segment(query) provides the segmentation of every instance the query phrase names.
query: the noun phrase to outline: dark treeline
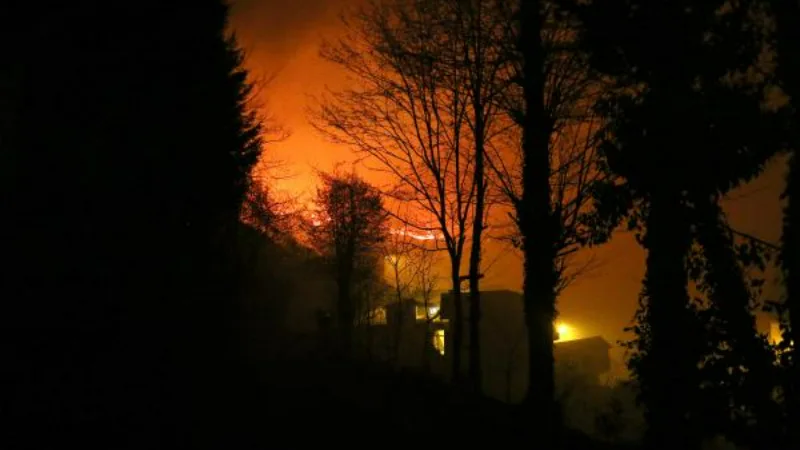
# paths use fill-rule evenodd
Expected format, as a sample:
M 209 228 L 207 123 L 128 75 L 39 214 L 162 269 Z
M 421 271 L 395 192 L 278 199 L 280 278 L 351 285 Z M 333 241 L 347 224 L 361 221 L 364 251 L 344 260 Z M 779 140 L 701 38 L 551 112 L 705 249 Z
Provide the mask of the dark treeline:
M 593 64 L 601 74 L 612 77 L 613 84 L 601 105 L 608 122 L 601 149 L 609 170 L 619 176 L 618 196 L 633 212 L 629 224 L 641 233 L 640 241 L 648 253 L 632 367 L 640 383 L 649 424 L 649 445 L 688 448 L 698 444 L 700 436 L 716 433 L 734 434 L 728 422 L 747 424 L 754 415 L 756 432 L 746 444 L 775 448 L 770 442 L 780 430 L 770 409 L 775 381 L 769 374 L 773 362 L 765 341 L 757 334 L 749 293 L 740 260 L 719 206 L 719 199 L 732 189 L 758 175 L 769 158 L 779 150 L 777 117 L 763 106 L 766 87 L 770 82 L 763 74 L 753 74 L 765 45 L 758 20 L 766 20 L 753 1 L 729 6 L 722 2 L 666 2 L 616 3 L 579 9 Z M 694 272 L 689 255 L 694 243 L 701 248 L 702 274 L 699 288 L 708 305 L 697 305 L 690 300 L 689 281 Z
M 269 447 L 271 430 L 309 429 L 332 445 L 374 435 L 389 421 L 405 424 L 386 432 L 401 440 L 434 434 L 420 418 L 430 407 L 436 410 L 443 442 L 481 438 L 535 440 L 543 449 L 575 444 L 559 418 L 553 340 L 559 295 L 579 271 L 571 256 L 582 248 L 605 244 L 617 228 L 633 230 L 648 256 L 628 363 L 647 424 L 643 445 L 652 449 L 697 448 L 717 435 L 748 449 L 799 449 L 800 395 L 798 364 L 798 124 L 800 3 L 786 0 L 705 1 L 627 0 L 601 1 L 404 0 L 366 3 L 346 16 L 347 37 L 323 46 L 322 56 L 354 76 L 354 88 L 324 96 L 311 121 L 326 136 L 359 152 L 388 174 L 383 193 L 353 173 L 322 173 L 313 211 L 289 211 L 253 173 L 268 131 L 250 102 L 252 90 L 241 52 L 228 27 L 225 1 L 175 1 L 153 2 L 86 1 L 60 5 L 17 3 L 0 6 L 0 195 L 2 199 L 0 313 L 4 448 L 54 448 L 73 442 L 110 448 Z M 511 240 L 523 258 L 527 395 L 518 409 L 481 399 L 483 350 L 480 346 L 482 246 L 497 223 L 492 207 L 511 217 Z M 447 335 L 450 386 L 420 375 L 388 371 L 360 346 L 364 327 L 386 322 L 387 306 L 422 297 L 426 343 L 441 312 L 430 313 L 433 250 L 447 254 L 446 288 L 452 295 L 455 314 Z M 788 160 L 782 241 L 773 245 L 732 230 L 721 204 L 728 193 L 759 176 L 768 163 Z M 783 298 L 764 302 L 759 274 L 773 261 L 782 270 Z M 756 328 L 755 314 L 765 306 L 780 322 L 784 340 L 773 345 Z M 431 349 L 418 349 L 429 371 Z
M 10 394 L 2 409 L 14 418 L 2 427 L 19 447 L 46 448 L 57 442 L 106 442 L 109 447 L 124 448 L 181 445 L 189 436 L 189 423 L 200 423 L 211 408 L 220 408 L 228 392 L 207 387 L 231 384 L 223 378 L 232 368 L 235 298 L 242 283 L 237 260 L 240 207 L 250 182 L 250 171 L 260 152 L 260 124 L 246 106 L 250 89 L 236 43 L 227 36 L 227 7 L 218 1 L 184 2 L 89 2 L 54 4 L 15 2 L 2 5 L 2 156 L 3 242 L 2 309 L 4 390 Z

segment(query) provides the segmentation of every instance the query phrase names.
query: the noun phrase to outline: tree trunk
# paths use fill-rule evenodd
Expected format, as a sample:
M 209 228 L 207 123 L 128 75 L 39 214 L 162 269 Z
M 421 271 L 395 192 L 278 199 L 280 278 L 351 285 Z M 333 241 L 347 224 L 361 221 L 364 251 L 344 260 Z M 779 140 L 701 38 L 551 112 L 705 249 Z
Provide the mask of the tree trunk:
M 736 407 L 744 407 L 759 419 L 751 426 L 737 420 L 733 424 L 735 428 L 732 435 L 744 436 L 748 447 L 777 448 L 778 433 L 775 428 L 780 420 L 772 395 L 774 385 L 773 356 L 758 333 L 755 318 L 751 306 L 751 295 L 744 272 L 737 259 L 733 240 L 725 226 L 724 217 L 717 201 L 701 207 L 705 211 L 698 221 L 698 243 L 702 246 L 708 269 L 705 280 L 709 293 L 713 315 L 711 324 L 714 335 L 710 336 L 712 343 L 725 342 L 729 348 L 723 352 L 725 366 L 732 368 L 734 379 L 741 379 L 742 383 L 732 383 L 731 391 L 724 394 L 725 404 L 716 405 L 724 416 L 716 418 L 725 424 L 730 414 L 729 397 Z M 718 430 L 725 433 L 730 430 Z
M 366 316 L 367 323 L 363 332 L 364 345 L 366 346 L 366 357 L 367 361 L 372 362 L 374 358 L 373 352 L 374 340 L 374 324 L 372 295 L 369 295 L 364 303 L 364 308 L 359 310 L 359 312 L 355 315 L 358 317 L 362 317 Z M 361 337 L 363 335 L 357 330 L 357 336 Z
M 391 363 L 399 367 L 400 365 L 401 342 L 403 335 L 404 320 L 405 316 L 403 309 L 403 295 L 401 283 L 402 283 L 400 275 L 399 262 L 394 262 L 393 266 L 395 289 L 395 294 L 397 302 L 394 317 L 389 319 L 394 323 L 390 323 L 388 329 L 393 333 L 391 345 Z
M 788 329 L 782 338 L 794 343 L 790 357 L 792 362 L 788 367 L 785 398 L 788 416 L 790 448 L 800 448 L 800 426 L 796 426 L 800 421 L 800 236 L 797 231 L 800 226 L 800 162 L 798 154 L 800 150 L 800 139 L 796 131 L 800 123 L 800 50 L 797 40 L 800 35 L 800 5 L 796 0 L 790 1 L 775 0 L 769 3 L 775 13 L 774 18 L 776 25 L 776 52 L 778 56 L 777 73 L 781 81 L 781 87 L 791 101 L 791 109 L 794 116 L 789 135 L 791 151 L 789 157 L 787 183 L 784 193 L 785 203 L 780 260 L 784 279 L 785 293 L 785 306 L 789 316 Z
M 481 312 L 481 297 L 479 281 L 480 251 L 480 243 L 473 242 L 470 259 L 469 290 L 468 302 L 469 304 L 469 352 L 468 371 L 469 377 L 468 381 L 470 388 L 476 392 L 481 392 L 482 386 L 482 366 L 480 342 L 481 338 L 480 332 Z M 473 238 L 480 239 L 480 232 L 473 232 Z
M 546 112 L 544 96 L 545 81 L 543 76 L 544 58 L 541 35 L 542 22 L 540 1 L 522 1 L 520 9 L 520 48 L 523 60 L 523 71 L 521 79 L 525 103 L 522 133 L 523 166 L 522 171 L 522 197 L 517 209 L 524 259 L 524 311 L 528 337 L 528 389 L 524 402 L 532 415 L 535 436 L 544 442 L 555 442 L 558 435 L 558 412 L 555 404 L 553 344 L 553 323 L 555 316 L 555 294 L 558 277 L 555 264 L 558 233 L 553 220 L 551 200 L 549 141 L 552 123 Z
M 433 337 L 431 331 L 430 323 L 427 319 L 425 323 L 423 343 L 421 350 L 422 350 L 421 358 L 422 356 L 422 369 L 423 373 L 428 374 L 431 372 L 431 367 L 430 360 L 431 352 L 430 348 Z M 426 309 L 427 312 L 427 306 Z
M 337 314 L 341 343 L 341 349 L 348 355 L 352 348 L 352 333 L 354 325 L 355 313 L 351 299 L 350 284 L 350 277 L 347 272 L 343 272 L 338 276 L 337 283 L 338 294 L 337 299 Z
M 423 372 L 427 374 L 431 372 L 430 362 L 431 350 L 431 345 L 433 337 L 431 331 L 431 325 L 432 319 L 429 314 L 430 306 L 429 294 L 427 291 L 427 286 L 423 281 L 423 285 L 426 291 L 423 295 L 424 307 L 425 312 L 424 335 L 422 349 L 422 366 Z M 439 314 L 441 314 L 441 304 L 440 306 L 440 310 Z
M 697 356 L 692 349 L 694 320 L 688 307 L 687 276 L 686 257 L 690 244 L 688 224 L 682 217 L 683 208 L 678 193 L 657 192 L 652 195 L 646 222 L 646 233 L 644 245 L 648 252 L 646 260 L 646 275 L 644 283 L 644 295 L 647 299 L 644 323 L 639 325 L 647 330 L 641 350 L 641 364 L 639 371 L 642 399 L 646 408 L 645 416 L 648 426 L 646 441 L 651 448 L 692 448 L 694 441 L 687 416 L 692 399 L 696 392 Z
M 451 265 L 452 269 L 451 273 L 453 302 L 454 308 L 454 317 L 450 320 L 453 326 L 452 351 L 451 368 L 452 372 L 451 376 L 454 383 L 460 383 L 462 379 L 461 365 L 463 333 L 463 307 L 460 286 L 460 262 L 453 260 Z
M 789 315 L 789 328 L 784 337 L 789 343 L 793 342 L 791 361 L 789 368 L 787 391 L 788 424 L 800 424 L 800 237 L 798 231 L 800 224 L 800 161 L 797 154 L 798 150 L 794 150 L 790 156 L 789 171 L 785 193 L 786 199 L 786 204 L 784 212 L 783 239 L 781 254 L 781 260 L 785 282 L 786 296 L 785 304 Z M 800 448 L 800 426 L 789 426 L 793 448 Z
M 472 244 L 470 249 L 469 284 L 469 361 L 468 369 L 470 387 L 476 392 L 481 392 L 482 386 L 482 372 L 480 324 L 481 318 L 480 270 L 481 260 L 481 240 L 484 227 L 483 221 L 486 185 L 484 163 L 484 138 L 482 105 L 477 101 L 472 103 L 475 110 L 475 121 L 474 136 L 476 141 L 475 156 L 475 174 L 476 194 L 472 236 Z M 472 96 L 480 95 L 480 85 L 478 85 L 477 92 Z

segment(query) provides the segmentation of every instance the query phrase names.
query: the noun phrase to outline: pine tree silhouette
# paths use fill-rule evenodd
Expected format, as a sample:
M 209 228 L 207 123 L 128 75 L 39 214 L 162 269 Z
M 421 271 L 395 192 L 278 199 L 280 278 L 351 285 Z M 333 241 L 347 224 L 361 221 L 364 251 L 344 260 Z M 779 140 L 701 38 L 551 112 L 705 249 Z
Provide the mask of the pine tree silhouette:
M 197 414 L 191 414 L 199 389 L 222 370 L 236 295 L 235 235 L 241 202 L 249 182 L 249 172 L 260 150 L 259 122 L 246 106 L 250 88 L 241 65 L 242 56 L 226 30 L 227 7 L 220 1 L 191 2 L 80 2 L 58 6 L 22 4 L 3 6 L 2 15 L 9 20 L 8 38 L 17 33 L 1 68 L 4 91 L 15 93 L 3 102 L 3 168 L 15 176 L 3 181 L 4 239 L 3 326 L 14 334 L 11 381 L 18 396 L 10 409 L 15 418 L 33 427 L 11 428 L 18 440 L 47 440 L 122 438 L 132 449 L 145 443 L 181 442 Z M 206 393 L 201 403 L 213 403 Z

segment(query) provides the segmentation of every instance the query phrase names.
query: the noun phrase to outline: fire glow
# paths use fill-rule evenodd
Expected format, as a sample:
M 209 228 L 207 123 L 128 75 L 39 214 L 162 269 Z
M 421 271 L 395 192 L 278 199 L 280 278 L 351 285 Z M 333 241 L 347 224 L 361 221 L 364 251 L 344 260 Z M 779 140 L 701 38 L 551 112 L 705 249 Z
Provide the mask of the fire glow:
M 443 234 L 436 235 L 432 232 L 420 233 L 415 232 L 404 229 L 393 229 L 389 232 L 395 235 L 406 236 L 416 240 L 424 241 L 439 240 L 443 239 Z
M 393 235 L 403 236 L 420 241 L 430 241 L 443 240 L 444 236 L 442 233 L 436 234 L 431 231 L 421 232 L 414 231 L 404 228 L 392 228 L 389 232 Z M 321 226 L 324 222 L 330 222 L 330 218 L 319 212 L 306 213 L 307 220 L 311 223 L 312 226 L 317 227 Z

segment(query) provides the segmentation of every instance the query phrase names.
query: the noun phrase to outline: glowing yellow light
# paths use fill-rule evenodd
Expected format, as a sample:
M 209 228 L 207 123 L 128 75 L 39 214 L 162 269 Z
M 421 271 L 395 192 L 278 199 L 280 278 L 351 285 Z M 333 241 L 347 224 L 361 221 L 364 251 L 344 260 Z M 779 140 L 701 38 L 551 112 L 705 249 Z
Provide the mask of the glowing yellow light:
M 415 317 L 417 321 L 424 321 L 429 320 L 435 322 L 443 322 L 439 314 L 440 310 L 440 307 L 436 305 L 430 306 L 426 310 L 425 306 L 421 305 L 416 305 L 415 310 Z
M 440 240 L 445 238 L 441 233 L 437 235 L 429 231 L 424 233 L 417 233 L 412 231 L 400 229 L 393 229 L 389 232 L 396 235 L 407 236 L 413 239 L 423 241 L 436 240 Z
M 772 345 L 777 345 L 781 343 L 783 339 L 782 332 L 781 328 L 779 323 L 774 321 L 770 323 L 770 328 L 768 338 Z
M 433 337 L 433 346 L 441 355 L 445 355 L 445 331 L 440 329 L 435 331 Z
M 371 324 L 380 324 L 382 325 L 387 323 L 387 311 L 385 307 L 379 307 L 372 311 Z
M 556 330 L 558 334 L 558 341 L 567 341 L 575 339 L 575 331 L 572 327 L 564 323 L 560 323 L 556 325 Z

